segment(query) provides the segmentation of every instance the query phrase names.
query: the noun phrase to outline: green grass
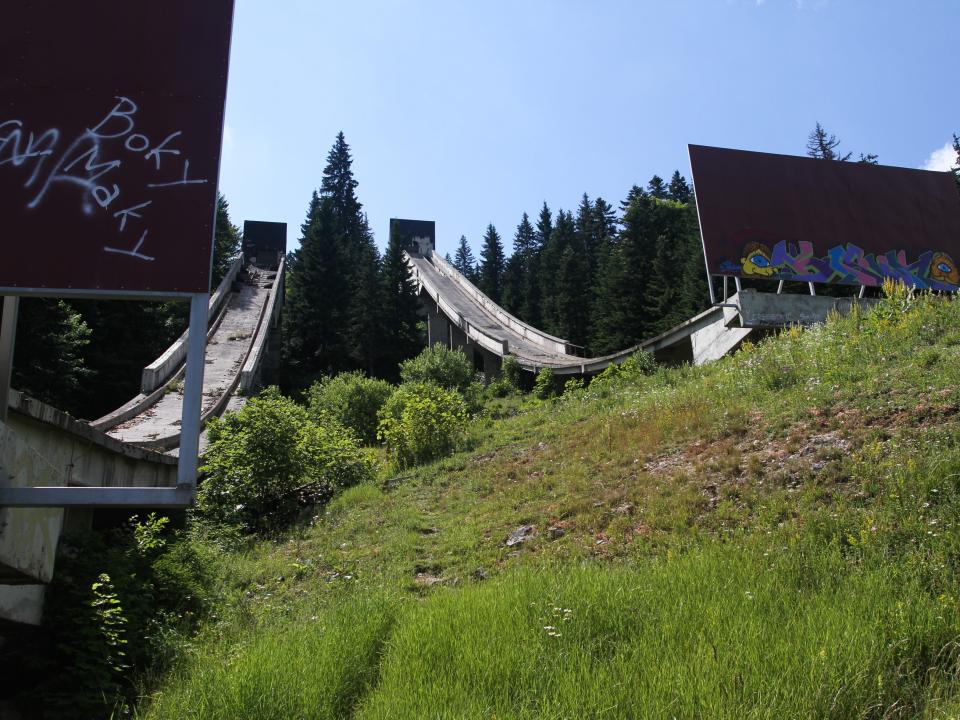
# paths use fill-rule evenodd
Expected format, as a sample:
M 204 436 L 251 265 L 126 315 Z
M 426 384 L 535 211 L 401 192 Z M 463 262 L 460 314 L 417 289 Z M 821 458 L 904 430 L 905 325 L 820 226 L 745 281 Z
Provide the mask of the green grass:
M 665 370 L 626 382 L 574 391 L 557 402 L 498 401 L 495 416 L 472 422 L 470 450 L 382 483 L 351 488 L 286 537 L 223 555 L 224 606 L 140 712 L 146 717 L 452 717 L 707 717 L 956 718 L 960 709 L 956 644 L 960 636 L 960 535 L 960 304 L 897 293 L 874 313 L 837 319 L 809 331 L 791 330 L 708 367 Z M 534 526 L 532 537 L 514 548 L 503 541 L 521 523 Z

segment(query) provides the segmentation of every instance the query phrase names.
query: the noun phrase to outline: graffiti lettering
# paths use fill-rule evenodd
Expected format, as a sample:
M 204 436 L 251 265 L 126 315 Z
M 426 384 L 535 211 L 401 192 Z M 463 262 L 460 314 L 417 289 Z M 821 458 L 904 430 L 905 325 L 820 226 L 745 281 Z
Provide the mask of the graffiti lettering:
M 956 291 L 960 282 L 960 271 L 952 258 L 945 252 L 928 249 L 910 263 L 904 250 L 891 250 L 881 254 L 868 253 L 853 243 L 832 246 L 823 257 L 815 254 L 813 243 L 806 241 L 791 242 L 779 240 L 772 248 L 760 242 L 752 241 L 745 244 L 739 264 L 728 260 L 720 264 L 722 271 L 745 276 L 808 282 L 849 284 L 879 286 L 887 279 L 892 279 L 919 289 Z
M 80 188 L 80 210 L 87 215 L 111 209 L 119 198 L 128 192 L 123 176 L 124 163 L 146 162 L 152 172 L 160 171 L 164 156 L 181 156 L 182 150 L 174 145 L 182 130 L 171 131 L 155 146 L 147 135 L 137 131 L 138 104 L 129 98 L 117 95 L 113 107 L 95 124 L 84 129 L 68 141 L 63 141 L 61 129 L 52 126 L 39 132 L 25 128 L 22 119 L 0 119 L 0 172 L 4 166 L 15 168 L 27 175 L 22 187 L 29 191 L 26 207 L 31 210 L 40 208 L 50 195 L 51 188 L 59 186 Z M 129 198 L 122 209 L 111 212 L 111 217 L 119 220 L 116 233 L 122 235 L 130 223 L 141 224 L 139 238 L 131 250 L 124 243 L 102 245 L 103 252 L 125 255 L 139 261 L 151 261 L 155 258 L 143 251 L 149 234 L 147 210 L 154 202 L 151 198 L 131 203 Z M 144 183 L 139 192 L 134 188 L 133 194 L 160 188 L 185 187 L 206 184 L 208 179 L 189 177 L 190 159 L 184 157 L 182 172 L 176 179 Z

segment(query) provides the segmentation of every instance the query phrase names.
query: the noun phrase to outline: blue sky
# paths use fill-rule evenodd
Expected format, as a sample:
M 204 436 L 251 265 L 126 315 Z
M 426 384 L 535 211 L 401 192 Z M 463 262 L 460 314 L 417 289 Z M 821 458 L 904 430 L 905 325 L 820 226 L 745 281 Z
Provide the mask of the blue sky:
M 381 248 L 386 244 L 389 217 L 436 220 L 439 251 L 452 253 L 462 233 L 477 253 L 487 223 L 496 225 L 508 251 L 523 211 L 535 215 L 545 199 L 553 210 L 575 208 L 584 192 L 617 206 L 633 184 L 645 184 L 654 173 L 667 178 L 675 168 L 689 178 L 687 142 L 800 155 L 817 120 L 842 140 L 841 150 L 878 153 L 882 164 L 947 169 L 954 155 L 944 149 L 960 126 L 956 54 L 960 12 L 959 0 L 676 0 L 646 1 L 492 0 L 310 2 L 306 0 L 236 0 L 221 180 L 235 224 L 251 219 L 287 222 L 289 248 L 295 248 L 311 191 L 320 185 L 326 154 L 341 129 L 352 149 L 359 196 Z

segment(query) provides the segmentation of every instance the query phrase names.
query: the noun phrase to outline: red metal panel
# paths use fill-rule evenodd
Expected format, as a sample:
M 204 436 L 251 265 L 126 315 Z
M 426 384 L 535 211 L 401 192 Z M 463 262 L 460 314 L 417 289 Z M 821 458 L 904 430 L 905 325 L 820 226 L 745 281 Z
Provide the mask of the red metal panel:
M 960 197 L 952 173 L 825 160 L 689 145 L 690 158 L 708 271 L 715 275 L 732 275 L 755 279 L 788 280 L 879 286 L 887 276 L 920 288 L 957 291 L 960 273 L 955 260 L 960 260 Z
M 214 211 L 218 174 L 233 6 L 233 0 L 196 0 L 64 2 L 55 0 L 23 0 L 7 3 L 0 26 L 0 289 L 88 290 L 103 293 L 192 293 L 208 291 Z

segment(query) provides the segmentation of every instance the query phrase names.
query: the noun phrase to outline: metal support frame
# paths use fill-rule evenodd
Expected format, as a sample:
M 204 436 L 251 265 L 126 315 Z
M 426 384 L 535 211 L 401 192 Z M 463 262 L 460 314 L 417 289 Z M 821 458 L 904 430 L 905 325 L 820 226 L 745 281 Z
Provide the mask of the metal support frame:
M 209 293 L 192 294 L 181 422 L 181 437 L 178 464 L 177 487 L 66 487 L 60 486 L 0 487 L 0 507 L 129 507 L 184 508 L 191 504 L 195 495 L 199 454 L 199 438 L 201 430 L 202 389 L 205 362 L 205 355 Z M 9 378 L 12 359 L 17 302 L 17 297 L 4 297 L 3 326 L 0 330 L 0 397 L 3 401 L 3 414 L 0 418 L 5 420 L 8 401 Z
M 6 423 L 9 407 L 9 393 L 11 381 L 19 300 L 18 296 L 8 296 L 3 296 L 2 323 L 0 327 L 0 422 Z

